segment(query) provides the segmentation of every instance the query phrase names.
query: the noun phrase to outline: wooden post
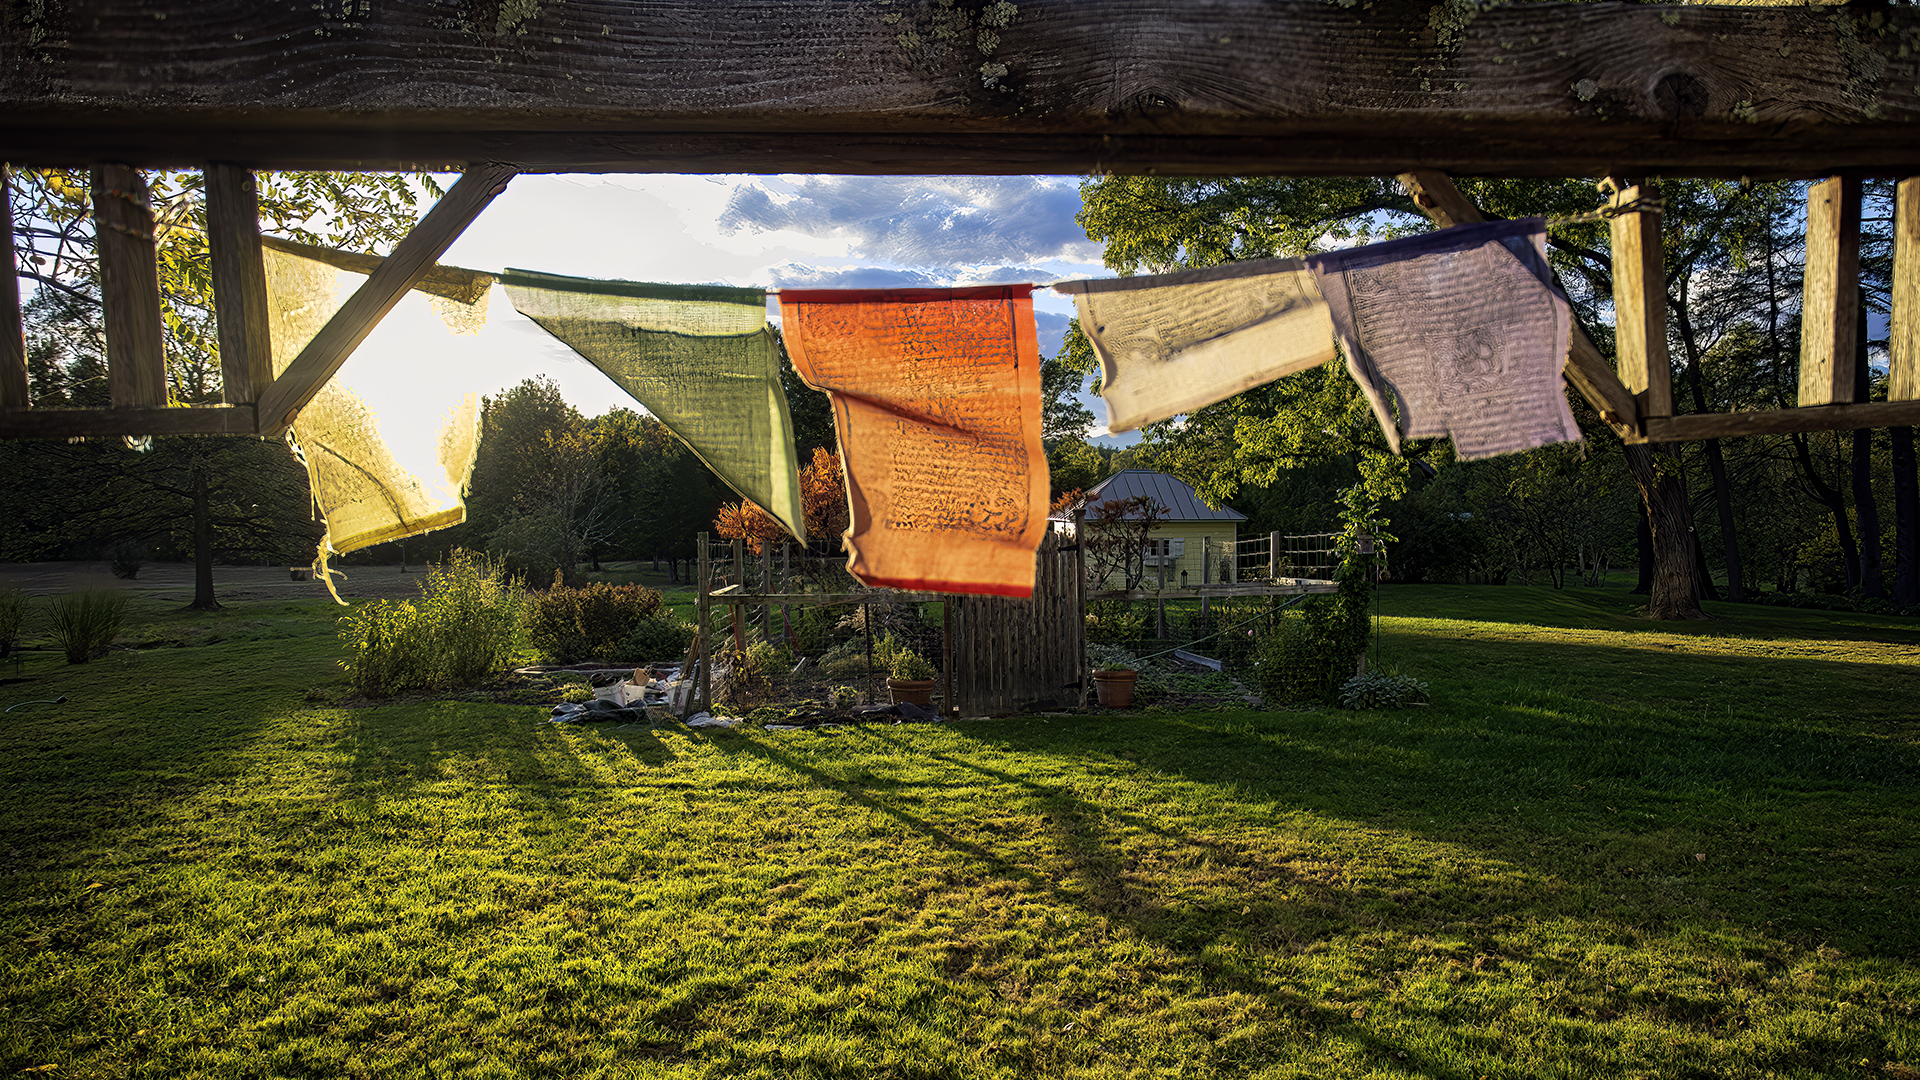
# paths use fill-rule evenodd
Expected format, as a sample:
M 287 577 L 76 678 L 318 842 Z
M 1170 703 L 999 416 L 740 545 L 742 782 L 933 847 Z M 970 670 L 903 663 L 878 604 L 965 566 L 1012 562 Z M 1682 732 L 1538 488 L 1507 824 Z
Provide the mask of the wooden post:
M 1920 400 L 1920 177 L 1908 177 L 1900 180 L 1896 189 L 1894 259 L 1892 282 L 1890 341 L 1889 401 Z
M 1639 419 L 1672 416 L 1671 377 L 1666 334 L 1666 295 L 1660 213 L 1649 211 L 1638 211 L 1615 216 L 1611 222 L 1613 281 L 1616 319 L 1616 346 L 1619 379 L 1635 397 Z M 1621 207 L 1643 198 L 1658 198 L 1658 189 L 1651 184 L 1621 187 L 1610 203 Z
M 1279 551 L 1280 535 L 1277 531 L 1269 533 L 1269 582 L 1277 581 L 1279 577 L 1280 563 Z
M 731 543 L 732 581 L 741 592 L 746 589 L 744 540 L 735 538 Z M 736 653 L 744 653 L 746 646 L 744 639 L 745 613 L 740 602 L 736 599 L 729 604 L 734 645 Z
M 1200 583 L 1203 591 L 1200 600 L 1200 614 L 1203 621 L 1210 616 L 1210 599 L 1205 594 L 1204 590 L 1211 581 L 1212 566 L 1211 555 L 1211 537 L 1203 537 L 1202 546 L 1202 577 Z
M 940 712 L 944 715 L 957 715 L 958 709 L 954 695 L 953 648 L 954 621 L 952 596 L 943 597 L 942 682 L 942 702 Z
M 1166 586 L 1167 558 L 1171 550 L 1170 539 L 1164 539 L 1160 541 L 1162 548 L 1157 555 L 1158 563 L 1158 580 L 1156 592 L 1163 593 Z M 1165 600 L 1156 597 L 1156 638 L 1165 639 L 1167 635 L 1166 608 Z
M 784 594 L 791 592 L 791 545 L 783 542 L 781 565 L 781 587 L 779 591 Z M 781 607 L 782 619 L 782 640 L 793 646 L 792 608 L 790 604 L 783 603 Z
M 1861 205 L 1861 183 L 1857 178 L 1835 177 L 1809 187 L 1801 331 L 1801 349 L 1798 406 L 1852 402 L 1855 393 L 1857 320 L 1859 307 L 1859 244 Z
M 710 706 L 711 635 L 710 628 L 710 577 L 709 534 L 701 531 L 697 536 L 695 583 L 697 601 L 695 677 L 697 681 L 690 696 L 689 712 L 704 710 Z
M 106 164 L 92 169 L 92 190 L 107 345 L 110 400 L 114 407 L 164 406 L 167 400 L 162 323 L 152 216 L 146 182 L 133 167 Z
M 10 169 L 0 164 L 0 239 L 5 245 L 5 261 L 0 267 L 6 278 L 0 285 L 0 408 L 29 406 L 30 402 L 18 284 L 18 268 L 16 263 L 11 203 Z
M 763 541 L 758 576 L 761 594 L 774 593 L 771 552 L 767 541 Z M 764 601 L 761 606 L 760 621 L 764 639 L 771 644 L 777 640 L 774 630 L 772 605 Z
M 258 228 L 258 200 L 256 180 L 251 170 L 234 165 L 212 164 L 205 169 L 207 228 L 222 369 L 223 399 L 229 404 L 253 403 L 273 378 L 267 295 L 261 239 Z
M 1075 623 L 1077 661 L 1077 676 L 1079 691 L 1076 705 L 1084 706 L 1087 693 L 1091 686 L 1086 653 L 1085 619 L 1086 615 L 1085 538 L 1085 510 L 1083 504 L 1074 508 L 1073 521 L 1075 545 L 1074 570 L 1074 606 L 1077 616 Z

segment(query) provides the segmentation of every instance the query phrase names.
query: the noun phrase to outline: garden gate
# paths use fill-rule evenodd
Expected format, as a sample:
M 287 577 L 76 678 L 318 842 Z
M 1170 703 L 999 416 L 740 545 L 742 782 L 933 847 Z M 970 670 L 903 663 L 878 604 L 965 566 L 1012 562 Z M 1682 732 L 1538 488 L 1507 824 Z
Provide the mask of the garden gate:
M 952 706 L 961 715 L 1000 715 L 1039 707 L 1080 705 L 1087 685 L 1085 666 L 1084 578 L 1079 542 L 1064 542 L 1058 533 L 1049 532 L 1038 549 L 1033 597 L 1026 600 L 985 596 L 956 596 L 950 606 L 947 671 L 952 672 Z

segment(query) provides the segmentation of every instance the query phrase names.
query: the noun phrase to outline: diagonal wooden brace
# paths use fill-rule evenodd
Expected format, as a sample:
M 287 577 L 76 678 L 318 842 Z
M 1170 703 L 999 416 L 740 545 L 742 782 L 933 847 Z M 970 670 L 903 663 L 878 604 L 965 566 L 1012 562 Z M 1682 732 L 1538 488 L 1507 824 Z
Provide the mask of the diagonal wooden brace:
M 433 270 L 439 257 L 519 171 L 512 165 L 490 163 L 472 166 L 382 262 L 315 337 L 262 394 L 259 402 L 260 434 L 273 438 L 283 435 L 296 417 L 409 289 Z
M 1635 399 L 1576 320 L 1573 327 L 1569 353 L 1564 370 L 1565 377 L 1588 401 L 1626 443 L 1647 442 L 1639 422 Z M 1398 178 L 1418 206 L 1441 227 L 1486 221 L 1486 216 L 1460 193 L 1446 174 L 1435 170 L 1415 170 L 1399 174 Z

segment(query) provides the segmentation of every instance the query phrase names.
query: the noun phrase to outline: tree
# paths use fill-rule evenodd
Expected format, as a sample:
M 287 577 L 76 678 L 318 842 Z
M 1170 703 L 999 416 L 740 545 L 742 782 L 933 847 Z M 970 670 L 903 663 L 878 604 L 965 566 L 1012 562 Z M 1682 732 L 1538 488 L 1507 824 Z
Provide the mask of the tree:
M 842 464 L 838 454 L 816 447 L 811 461 L 798 472 L 804 523 L 810 541 L 838 539 L 848 527 L 849 515 Z M 768 545 L 785 544 L 793 539 L 780 522 L 750 499 L 722 505 L 714 516 L 713 529 L 723 538 L 745 540 L 749 549 L 757 555 Z

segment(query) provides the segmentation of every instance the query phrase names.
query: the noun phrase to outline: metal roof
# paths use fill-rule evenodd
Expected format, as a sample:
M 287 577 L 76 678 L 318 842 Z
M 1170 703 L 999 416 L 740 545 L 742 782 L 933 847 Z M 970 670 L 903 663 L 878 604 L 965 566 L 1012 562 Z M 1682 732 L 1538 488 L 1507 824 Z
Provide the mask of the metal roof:
M 1129 469 L 1114 474 L 1088 490 L 1086 500 L 1089 509 L 1107 501 L 1146 495 L 1167 509 L 1162 521 L 1210 521 L 1235 522 L 1247 520 L 1247 516 L 1230 508 L 1212 509 L 1205 504 L 1190 485 L 1176 478 L 1156 471 Z M 1070 517 L 1067 513 L 1056 513 L 1051 516 L 1061 520 Z M 1136 512 L 1128 515 L 1132 520 L 1141 516 Z

